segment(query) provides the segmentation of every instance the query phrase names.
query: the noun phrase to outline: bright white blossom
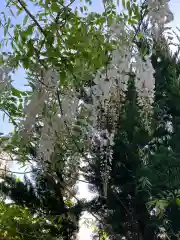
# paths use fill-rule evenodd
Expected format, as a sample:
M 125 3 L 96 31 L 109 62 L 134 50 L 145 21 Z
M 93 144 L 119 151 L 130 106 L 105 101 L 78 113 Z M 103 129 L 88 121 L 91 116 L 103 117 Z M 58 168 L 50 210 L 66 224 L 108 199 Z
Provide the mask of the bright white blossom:
M 41 135 L 39 146 L 38 153 L 38 158 L 41 159 L 41 158 L 45 161 L 49 161 L 54 151 L 55 141 L 56 140 L 55 137 L 54 130 L 46 120 L 44 120 L 44 125 L 42 130 Z
M 3 65 L 1 66 L 0 67 L 0 90 L 1 92 L 5 90 L 5 89 L 9 89 L 11 86 L 11 80 L 12 82 L 11 78 L 10 73 L 12 70 L 12 69 L 4 65 Z
M 61 104 L 62 108 L 62 112 L 60 113 L 62 118 L 65 120 L 63 121 L 69 121 L 67 122 L 71 123 L 75 120 L 78 107 L 79 100 L 76 95 L 75 92 L 69 91 L 69 92 L 63 95 L 62 97 Z
M 139 56 L 137 56 L 133 65 L 133 66 L 135 69 L 136 82 L 136 86 L 139 97 L 146 97 L 152 100 L 150 101 L 152 102 L 153 100 L 153 96 L 155 84 L 154 73 L 155 71 L 153 67 L 150 59 L 144 60 Z
M 59 74 L 54 70 L 50 69 L 44 72 L 44 79 L 43 83 L 46 84 L 44 85 L 51 89 L 51 91 L 57 90 L 56 89 L 57 85 L 60 78 Z
M 147 0 L 148 8 L 148 14 L 152 24 L 152 29 L 157 39 L 158 38 L 159 38 L 163 31 L 164 27 L 164 25 L 169 23 L 170 22 L 174 20 L 173 15 L 169 8 L 169 3 L 168 5 L 169 0 Z

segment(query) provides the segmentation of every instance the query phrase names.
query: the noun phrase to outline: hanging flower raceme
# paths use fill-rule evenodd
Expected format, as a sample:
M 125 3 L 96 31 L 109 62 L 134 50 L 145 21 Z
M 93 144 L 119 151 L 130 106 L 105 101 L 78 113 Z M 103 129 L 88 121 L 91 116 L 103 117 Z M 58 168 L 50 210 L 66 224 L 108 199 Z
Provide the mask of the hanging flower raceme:
M 24 108 L 24 112 L 25 118 L 22 122 L 22 126 L 23 130 L 22 132 L 24 138 L 25 131 L 27 134 L 27 138 L 31 132 L 36 121 L 37 116 L 41 116 L 44 109 L 46 105 L 48 105 L 52 98 L 52 95 L 54 95 L 57 87 L 57 83 L 58 77 L 57 73 L 54 71 L 50 70 L 44 71 L 46 70 L 42 71 L 41 72 L 41 79 L 38 79 L 35 83 L 36 88 L 34 92 L 33 92 Z
M 43 84 L 49 92 L 50 91 L 54 93 L 55 92 L 57 88 L 58 82 L 60 78 L 59 74 L 54 70 L 52 69 L 48 69 L 50 70 L 44 70 L 43 73 L 43 77 L 44 75 L 43 80 L 44 78 Z
M 164 25 L 169 23 L 170 22 L 174 20 L 173 15 L 169 8 L 168 2 L 170 1 L 168 0 L 147 0 L 148 10 L 148 15 L 151 21 L 152 25 L 152 29 L 157 39 L 160 37 L 163 32 Z
M 49 162 L 50 158 L 54 151 L 55 141 L 56 140 L 55 137 L 54 130 L 51 125 L 51 124 L 47 123 L 49 122 L 45 120 L 44 119 L 43 124 L 44 125 L 41 132 L 40 142 L 39 140 L 39 146 L 37 154 L 37 158 L 39 159 L 43 159 L 43 161 L 48 162 Z
M 7 90 L 11 88 L 11 81 L 12 81 L 11 79 L 10 72 L 13 70 L 7 66 L 3 65 L 1 66 L 0 67 L 0 92 L 4 92 L 2 91 Z
M 111 61 L 103 69 L 98 71 L 93 81 L 93 85 L 89 91 L 92 98 L 92 102 L 91 106 L 92 107 L 88 106 L 91 111 L 90 117 L 92 121 L 93 128 L 97 128 L 97 123 L 99 119 L 99 116 L 103 117 L 102 113 L 103 111 L 103 115 L 107 115 L 107 113 L 111 107 L 113 96 L 115 95 L 120 98 L 117 93 L 119 93 L 119 95 L 123 95 L 123 92 L 126 88 L 128 80 L 128 72 L 130 68 L 131 55 L 131 51 L 129 51 L 129 43 L 125 42 L 124 37 L 125 30 L 123 22 L 118 24 L 114 23 L 111 28 L 109 32 L 111 36 L 110 38 L 117 41 L 117 48 L 112 52 L 111 57 Z
M 67 134 L 71 139 L 71 133 L 72 127 L 76 119 L 76 115 L 78 107 L 79 100 L 76 96 L 75 90 L 71 89 L 60 88 L 58 85 L 60 77 L 58 73 L 51 69 L 49 70 L 44 70 L 39 74 L 40 78 L 36 83 L 36 88 L 24 109 L 25 118 L 22 122 L 22 127 L 21 134 L 24 140 L 28 141 L 33 134 L 35 124 L 38 119 L 42 122 L 41 127 L 41 131 L 40 136 L 38 142 L 39 147 L 38 150 L 38 158 L 43 160 L 50 161 L 52 155 L 57 142 L 64 144 Z
M 135 75 L 136 87 L 138 94 L 140 98 L 149 98 L 152 105 L 153 100 L 155 83 L 154 74 L 155 71 L 153 67 L 149 58 L 144 59 L 143 60 L 141 56 L 137 56 L 133 65 L 133 66 L 135 70 Z
M 34 92 L 29 102 L 30 103 L 26 105 L 24 109 L 24 113 L 26 117 L 24 121 L 23 120 L 23 125 L 26 131 L 29 132 L 33 126 L 36 120 L 36 118 L 37 116 L 42 114 L 42 112 L 45 102 L 48 101 L 48 97 L 44 90 L 40 90 L 42 91 L 38 91 Z
M 143 60 L 140 55 L 135 56 L 135 60 L 132 64 L 134 70 L 135 76 L 135 83 L 136 89 L 138 96 L 138 103 L 141 108 L 141 113 L 144 124 L 146 129 L 149 130 L 151 124 L 151 120 L 153 112 L 152 103 L 153 105 L 154 99 L 154 94 L 155 80 L 154 75 L 155 71 L 152 65 L 151 60 L 147 57 L 146 56 Z
M 69 127 L 72 126 L 73 122 L 76 120 L 78 107 L 79 102 L 79 98 L 78 100 L 76 92 L 71 89 L 70 91 L 62 92 L 62 96 L 60 96 L 60 101 L 62 102 L 59 102 L 60 106 L 60 114 L 63 120 L 69 124 Z

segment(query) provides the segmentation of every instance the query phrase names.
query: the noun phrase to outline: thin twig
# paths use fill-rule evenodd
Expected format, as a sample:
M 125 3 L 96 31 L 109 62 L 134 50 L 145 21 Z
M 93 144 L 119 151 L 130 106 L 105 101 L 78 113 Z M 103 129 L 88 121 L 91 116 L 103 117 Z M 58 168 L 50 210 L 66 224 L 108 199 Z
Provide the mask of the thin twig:
M 75 1 L 76 0 L 72 0 L 67 6 L 64 6 L 64 5 L 60 3 L 62 6 L 64 10 L 65 10 L 72 5 Z M 59 11 L 56 17 L 55 22 L 56 23 L 58 23 L 59 18 L 62 11 Z
M 18 2 L 25 11 L 33 21 L 39 29 L 42 34 L 46 37 L 46 34 L 44 30 L 36 19 L 27 8 L 21 0 L 17 0 Z
M 0 110 L 3 111 L 9 118 L 16 127 L 18 127 L 18 125 L 15 121 L 11 116 L 8 111 L 7 111 L 3 109 Z
M 5 169 L 1 169 L 0 167 L 0 171 L 8 172 L 14 174 L 26 174 L 34 172 L 33 171 L 33 170 L 25 172 L 18 172 Z

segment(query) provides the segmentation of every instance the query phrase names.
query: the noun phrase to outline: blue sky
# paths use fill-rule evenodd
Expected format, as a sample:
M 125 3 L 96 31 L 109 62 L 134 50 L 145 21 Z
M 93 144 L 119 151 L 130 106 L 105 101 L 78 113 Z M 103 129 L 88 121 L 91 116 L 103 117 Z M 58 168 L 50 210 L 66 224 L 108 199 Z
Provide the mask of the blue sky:
M 174 29 L 177 25 L 178 26 L 180 27 L 180 15 L 179 11 L 180 7 L 180 0 L 171 0 L 170 3 L 170 7 L 172 11 L 174 14 L 174 21 L 170 24 Z M 21 67 L 13 76 L 14 84 L 16 87 L 22 90 L 26 87 L 23 86 L 26 84 L 25 78 L 25 74 L 23 69 Z M 7 133 L 11 131 L 12 131 L 13 128 L 11 124 L 8 123 L 8 119 L 6 117 L 4 121 L 2 119 L 2 115 L 0 112 L 0 132 Z M 102 11 L 103 8 L 101 0 L 93 0 L 92 2 L 92 6 L 90 7 L 90 11 Z M 1 11 L 5 13 L 6 16 L 9 16 L 9 12 L 5 8 L 6 0 L 0 0 L 0 7 Z M 24 17 L 25 16 L 21 15 L 17 18 L 12 20 L 14 24 L 22 22 Z M 78 0 L 76 0 L 74 4 L 74 6 L 78 6 L 80 5 L 80 1 Z M 0 36 L 3 36 L 3 29 L 4 28 L 0 27 Z M 30 9 L 33 14 L 33 8 L 31 3 L 30 5 Z M 9 46 L 5 49 L 10 50 L 10 46 Z

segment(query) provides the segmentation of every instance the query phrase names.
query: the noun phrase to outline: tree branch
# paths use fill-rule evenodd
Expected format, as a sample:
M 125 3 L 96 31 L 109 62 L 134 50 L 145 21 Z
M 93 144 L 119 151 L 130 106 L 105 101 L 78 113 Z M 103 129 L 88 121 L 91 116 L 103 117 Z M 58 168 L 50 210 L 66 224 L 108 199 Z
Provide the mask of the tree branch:
M 27 8 L 25 4 L 20 0 L 17 0 L 18 2 L 25 11 L 33 21 L 39 29 L 42 34 L 46 37 L 46 34 L 44 30 L 40 25 L 36 19 Z

